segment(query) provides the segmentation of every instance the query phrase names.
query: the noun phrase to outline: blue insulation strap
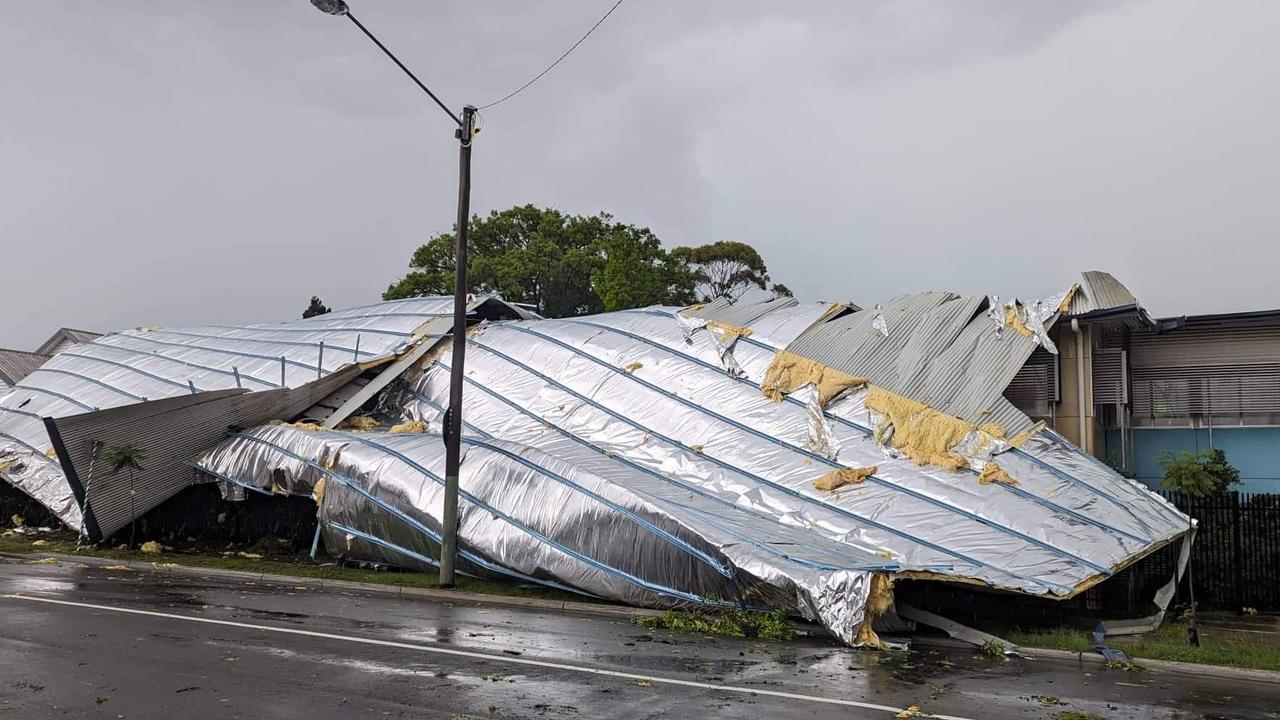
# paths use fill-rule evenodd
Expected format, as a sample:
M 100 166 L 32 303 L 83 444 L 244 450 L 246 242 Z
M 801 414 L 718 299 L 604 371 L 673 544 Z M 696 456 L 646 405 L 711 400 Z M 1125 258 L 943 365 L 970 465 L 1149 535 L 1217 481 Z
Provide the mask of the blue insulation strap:
M 727 534 L 768 553 L 807 567 L 825 570 L 876 570 L 897 571 L 901 569 L 900 564 L 892 562 L 870 566 L 858 566 L 838 565 L 794 557 L 758 540 L 720 524 L 711 513 L 665 498 L 658 497 L 646 492 L 629 488 L 634 492 L 653 498 L 660 503 L 670 503 L 699 516 L 703 521 Z M 745 513 L 774 524 L 780 524 L 776 519 L 736 505 L 692 485 L 678 481 L 632 461 L 624 456 L 609 456 L 606 451 L 554 424 L 547 423 L 563 436 L 599 454 L 682 489 L 710 499 L 731 509 Z M 515 404 L 471 378 L 464 378 L 467 382 L 526 416 L 537 419 L 533 414 Z M 446 408 L 415 389 L 411 393 L 414 398 L 443 413 Z M 492 434 L 463 419 L 463 427 L 485 438 L 493 438 Z M 801 543 L 794 544 L 833 557 L 838 557 L 834 552 Z M 448 370 L 447 366 L 437 361 L 432 366 Z M 932 567 L 929 569 L 951 569 L 951 567 Z
M 1129 504 L 1099 489 L 1086 481 L 1076 477 L 1051 465 L 1040 458 L 1020 448 L 1015 448 L 1014 452 L 1019 456 L 1027 459 L 1053 473 L 1064 480 L 1081 486 L 1107 499 L 1117 506 L 1125 509 L 1138 521 Z M 1115 473 L 1115 471 L 1090 454 L 1082 451 L 1080 453 L 1096 466 L 1107 473 Z M 1166 518 L 1173 520 L 1178 525 L 1183 525 L 1182 519 L 1167 513 L 1176 511 L 1167 507 L 1162 503 L 1156 503 L 1157 507 L 1164 511 Z M 1070 443 L 1052 429 L 1046 429 L 1044 433 L 1063 443 Z
M 680 449 L 705 459 L 727 470 L 744 476 L 827 511 L 875 528 L 921 546 L 926 547 L 978 567 L 985 567 L 1016 577 L 1020 577 L 1009 571 L 995 568 L 984 562 L 912 535 L 893 527 L 862 516 L 840 507 L 825 504 L 812 497 L 788 487 L 773 482 L 710 455 L 694 453 L 692 449 L 677 440 L 644 428 L 630 419 L 598 404 L 594 401 L 564 386 L 547 376 L 470 337 L 467 345 L 479 348 L 523 369 L 555 387 L 589 405 L 631 426 Z M 1020 578 L 1043 586 L 1047 583 L 1031 578 Z
M 1119 535 L 1147 545 L 1151 539 L 1141 537 L 1084 515 L 1072 509 L 1018 487 L 1002 483 L 996 483 L 1004 490 L 1018 495 L 1057 512 L 1068 515 L 1079 521 L 1093 526 L 1107 532 Z M 585 325 L 620 334 L 693 362 L 756 389 L 760 389 L 759 385 L 748 379 L 724 373 L 723 369 L 680 351 L 627 331 L 592 322 L 573 319 L 566 319 L 562 321 Z M 970 516 L 992 526 L 1004 529 L 1034 543 L 1039 542 L 1012 529 L 987 520 L 969 512 L 946 503 L 940 505 Z M 873 475 L 867 478 L 884 487 L 892 488 L 934 503 L 929 496 L 920 494 L 892 483 L 888 483 Z M 831 418 L 842 424 L 852 427 L 868 435 L 874 434 L 872 430 L 855 422 L 824 412 L 824 416 Z M 756 434 L 774 442 L 807 454 L 814 459 L 824 458 L 805 449 L 782 443 L 775 438 L 761 433 Z M 1118 505 L 1133 517 L 1132 510 L 1117 501 L 1106 493 L 1097 493 Z M 587 353 L 577 351 L 582 355 L 593 359 L 605 366 L 631 376 L 633 375 L 600 361 Z M 543 334 L 510 326 L 511 329 L 538 335 L 558 343 L 560 342 Z M 803 407 L 804 403 L 788 394 L 783 397 L 786 401 Z M 679 400 L 683 400 L 659 387 L 655 389 Z M 1083 559 L 1068 555 L 1066 556 L 1090 565 Z M 1066 474 L 1054 469 L 1059 476 L 1070 478 Z M 971 468 L 963 468 L 971 473 L 978 474 Z M 841 466 L 827 461 L 830 466 L 837 467 Z M 700 407 L 687 402 L 684 403 L 693 407 Z M 1053 550 L 1061 554 L 1060 549 Z M 1090 490 L 1098 491 L 1090 486 Z M 1103 570 L 1109 574 L 1110 570 Z M 576 350 L 570 346 L 565 347 Z M 1096 568 L 1101 566 L 1090 566 Z M 637 378 L 641 382 L 645 382 Z
M 460 442 L 494 451 L 518 462 L 535 471 L 564 485 L 574 491 L 588 496 L 622 515 L 638 526 L 646 529 L 695 558 L 700 560 L 728 579 L 734 579 L 733 569 L 632 512 L 565 478 L 543 467 L 504 449 L 479 440 L 464 438 Z M 413 463 L 408 458 L 379 443 L 366 442 L 366 444 L 396 455 L 406 463 Z M 464 426 L 472 426 L 464 422 Z M 435 437 L 443 436 L 430 434 Z M 364 441 L 357 437 L 357 441 Z
M 438 544 L 442 541 L 440 536 L 429 528 L 356 485 L 343 476 L 268 441 L 241 433 L 232 433 L 233 437 L 254 441 L 272 448 L 287 456 L 298 460 L 320 471 L 341 485 L 351 489 Z M 504 575 L 580 594 L 590 595 L 574 588 L 549 581 L 539 580 L 489 562 L 465 550 L 459 549 L 459 555 L 476 565 Z M 189 463 L 194 467 L 213 476 L 257 491 L 269 495 L 273 494 L 248 484 L 208 469 L 195 463 Z M 337 523 L 329 523 L 336 527 Z M 436 561 L 429 561 L 434 565 Z
M 159 340 L 148 336 L 130 335 L 119 335 L 122 337 L 164 346 L 188 350 L 202 351 L 217 354 L 277 362 L 284 356 L 268 355 L 231 350 L 223 348 Z M 315 366 L 294 360 L 289 360 L 286 356 L 285 363 L 312 371 L 315 370 Z M 317 348 L 317 344 L 311 343 L 308 347 Z M 110 347 L 120 347 L 115 344 Z M 273 388 L 279 386 L 273 384 Z
M 608 574 L 615 576 L 650 591 L 696 602 L 707 602 L 698 596 L 648 582 L 563 546 L 534 529 L 528 527 L 501 511 L 479 500 L 467 492 L 460 490 L 459 495 L 475 505 L 500 518 L 534 538 Z M 232 436 L 260 443 L 324 472 L 412 526 L 430 536 L 434 533 L 417 521 L 373 495 L 344 477 L 318 464 L 268 441 L 242 433 L 233 433 Z M 356 435 L 349 438 L 379 449 L 397 458 L 443 487 L 443 479 L 400 453 Z M 511 575 L 514 571 L 494 565 L 496 571 Z M 469 553 L 460 553 L 470 560 L 475 557 Z M 737 606 L 726 602 L 726 606 Z M 547 581 L 535 580 L 543 584 Z
M 203 327 L 208 327 L 265 333 L 269 334 L 283 332 L 326 333 L 360 333 L 379 334 L 400 337 L 413 337 L 412 332 L 396 331 L 364 327 L 337 328 L 327 327 L 260 327 L 229 325 L 209 325 Z M 346 318 L 335 318 L 335 320 L 341 320 Z
M 289 346 L 316 349 L 318 343 L 312 342 L 277 340 L 211 335 L 166 329 L 164 330 L 152 330 L 147 335 L 158 334 L 176 335 L 211 340 L 225 340 L 235 342 L 247 342 Z M 348 347 L 326 343 L 327 348 L 356 354 L 357 349 Z M 260 357 L 271 360 L 278 360 L 278 356 L 261 356 L 245 353 L 246 356 L 255 357 Z M 219 349 L 198 345 L 194 345 L 190 347 L 213 350 Z M 372 356 L 375 354 L 365 351 L 357 351 L 361 354 Z M 303 365 L 309 369 L 314 369 L 315 366 Z
M 235 373 L 231 371 L 200 364 L 161 354 L 154 351 L 148 352 L 140 349 L 122 345 L 106 343 L 99 341 L 94 344 L 94 348 L 109 348 L 134 355 L 163 360 L 235 378 Z M 274 382 L 266 381 L 242 372 L 241 377 L 271 388 L 278 388 L 283 386 Z M 193 349 L 198 350 L 203 349 L 193 346 L 168 343 L 161 344 L 173 345 L 189 350 Z M 137 336 L 121 335 L 115 335 L 111 338 L 121 338 L 146 340 Z M 202 348 L 206 350 L 213 350 L 208 348 Z M 153 340 L 150 342 L 162 342 Z M 187 385 L 181 385 L 184 389 Z
M 599 502 L 629 519 L 635 524 L 647 530 L 702 561 L 727 578 L 733 578 L 734 574 L 732 568 L 633 512 L 607 499 L 540 465 L 498 446 L 480 440 L 463 438 L 461 442 L 465 444 L 482 447 L 498 453 Z
M 45 389 L 40 387 L 23 384 L 14 388 L 14 394 L 24 391 L 32 391 L 55 397 L 62 400 L 73 404 L 90 411 L 98 411 L 99 408 L 92 406 L 63 394 L 55 391 Z
M 256 493 L 268 496 L 274 496 L 276 494 L 238 479 L 233 478 L 213 470 L 205 467 L 194 460 L 189 460 L 185 463 L 200 472 L 205 473 L 222 481 L 228 482 L 252 491 Z
M 77 372 L 56 368 L 40 367 L 31 374 L 40 373 L 54 373 L 69 376 L 93 384 L 97 385 L 105 389 L 141 402 L 146 402 L 147 398 L 124 390 L 94 378 L 89 377 Z
M 43 417 L 38 414 L 33 412 L 0 406 L 0 412 L 4 412 L 14 414 L 30 417 L 43 422 Z
M 563 348 L 598 365 L 664 396 L 686 407 L 778 447 L 797 453 L 820 465 L 833 469 L 841 469 L 847 466 L 830 460 L 822 455 L 786 442 L 679 396 L 667 390 L 612 365 L 578 348 L 538 332 L 513 326 L 500 326 L 505 330 L 512 330 L 541 339 Z M 880 487 L 915 498 L 943 510 L 966 518 L 1045 550 L 1050 553 L 1082 564 L 1106 575 L 1112 574 L 1110 569 L 1040 540 L 926 494 L 888 482 L 874 475 L 868 475 L 866 480 Z
M 67 351 L 62 351 L 59 355 L 92 361 L 113 366 L 139 374 L 160 382 L 180 388 L 185 391 L 189 389 L 187 384 L 163 377 L 138 368 L 133 367 L 127 364 L 104 358 Z M 115 347 L 117 346 L 103 345 L 103 347 Z
M 748 508 L 739 506 L 699 487 L 660 473 L 620 455 L 609 456 L 605 450 L 553 423 L 547 424 L 566 438 L 599 454 L 686 491 L 696 494 L 733 510 L 776 525 L 783 525 L 777 519 Z M 890 562 L 873 566 L 853 566 L 825 563 L 792 556 L 770 545 L 720 524 L 712 514 L 666 499 L 658 498 L 659 502 L 669 502 L 699 515 L 705 522 L 730 536 L 735 537 L 770 554 L 804 566 L 824 570 L 885 570 L 894 571 L 902 569 L 898 563 Z M 464 378 L 465 381 L 525 416 L 546 423 L 527 410 L 471 378 Z M 839 560 L 839 556 L 829 550 L 802 543 L 796 545 Z M 413 395 L 443 413 L 443 407 L 416 391 Z M 438 361 L 433 365 L 448 370 L 448 366 Z M 477 432 L 492 436 L 477 428 Z
M 318 517 L 317 519 L 317 525 L 313 537 L 313 542 L 310 551 L 310 557 L 313 561 L 318 554 L 319 544 L 321 536 L 322 526 Z
M 595 599 L 603 599 L 595 595 L 561 583 L 539 579 L 490 563 L 467 551 L 459 550 L 458 554 L 474 564 L 504 576 Z M 369 534 L 330 520 L 329 526 L 343 532 L 349 533 L 359 538 L 438 568 L 439 562 L 429 557 Z M 477 575 L 459 569 L 457 574 L 479 579 Z M 320 528 L 318 524 L 316 537 L 318 542 Z
M 524 524 L 500 510 L 480 500 L 471 494 L 460 489 L 458 494 L 463 498 L 525 532 L 536 539 L 602 571 L 650 591 L 696 601 L 703 602 L 698 596 L 653 583 L 608 565 L 559 543 L 535 529 Z M 358 442 L 376 448 L 398 459 L 443 486 L 443 479 L 402 453 L 361 436 L 351 436 Z

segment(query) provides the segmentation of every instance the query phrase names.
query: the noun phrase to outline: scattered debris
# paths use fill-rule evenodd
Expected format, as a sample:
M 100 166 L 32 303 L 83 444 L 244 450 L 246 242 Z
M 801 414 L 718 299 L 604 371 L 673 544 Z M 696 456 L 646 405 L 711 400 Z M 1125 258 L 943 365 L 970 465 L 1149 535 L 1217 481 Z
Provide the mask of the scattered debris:
M 158 554 L 162 553 L 164 549 L 160 542 L 154 541 L 146 541 L 140 547 L 140 552 L 147 554 Z
M 346 429 L 361 430 L 368 430 L 378 427 L 382 424 L 373 417 L 358 415 L 349 418 L 339 426 Z
M 648 628 L 659 628 L 694 634 L 755 638 L 766 640 L 789 640 L 795 638 L 795 631 L 784 609 L 768 613 L 737 610 L 715 611 L 705 610 L 683 611 L 670 610 L 658 616 L 640 616 L 633 618 L 633 623 Z
M 1017 480 L 1012 477 L 993 460 L 988 460 L 984 465 L 978 477 L 978 482 L 983 485 L 987 485 L 993 483 L 1001 483 L 1009 485 L 1018 485 Z
M 389 429 L 393 433 L 426 433 L 428 429 L 428 424 L 420 420 L 413 420 L 394 425 Z
M 877 466 L 866 467 L 840 468 L 832 470 L 817 478 L 813 483 L 816 489 L 824 491 L 833 491 L 846 485 L 862 483 L 868 477 L 874 474 L 878 470 Z

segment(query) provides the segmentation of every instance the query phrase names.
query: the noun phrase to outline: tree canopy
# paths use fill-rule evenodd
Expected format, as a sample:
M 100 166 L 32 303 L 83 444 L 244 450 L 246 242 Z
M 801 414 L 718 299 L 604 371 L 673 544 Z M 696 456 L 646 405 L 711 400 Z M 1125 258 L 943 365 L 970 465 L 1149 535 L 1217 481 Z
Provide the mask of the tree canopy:
M 675 248 L 671 253 L 694 273 L 697 282 L 696 291 L 700 301 L 708 301 L 723 297 L 733 300 L 754 287 L 763 290 L 769 288 L 769 274 L 763 258 L 751 245 L 736 241 L 719 241 L 708 245 Z M 771 289 L 776 295 L 790 297 L 793 293 L 783 284 L 774 284 Z
M 325 314 L 330 312 L 330 308 L 324 305 L 318 296 L 313 296 L 308 306 L 304 311 L 301 319 L 305 319 L 320 315 Z
M 471 218 L 468 240 L 468 292 L 498 294 L 510 302 L 530 304 L 545 317 L 564 317 L 659 304 L 685 305 L 694 301 L 695 274 L 669 253 L 649 229 L 616 222 L 607 212 L 592 216 L 569 215 L 556 210 L 526 205 Z M 454 292 L 454 234 L 440 233 L 413 252 L 409 273 L 389 286 L 383 297 L 388 300 L 423 295 L 448 295 Z

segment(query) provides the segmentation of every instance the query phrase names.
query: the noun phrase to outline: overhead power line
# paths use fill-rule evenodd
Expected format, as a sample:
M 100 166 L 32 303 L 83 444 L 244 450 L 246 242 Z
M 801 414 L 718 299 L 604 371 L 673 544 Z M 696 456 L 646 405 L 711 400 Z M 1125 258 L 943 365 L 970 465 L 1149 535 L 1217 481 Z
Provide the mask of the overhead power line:
M 553 69 L 569 55 L 580 45 L 622 4 L 624 0 L 617 0 L 611 8 L 581 37 L 551 64 L 523 85 L 505 96 L 495 101 L 479 106 L 480 110 L 490 108 L 514 97 L 535 83 Z

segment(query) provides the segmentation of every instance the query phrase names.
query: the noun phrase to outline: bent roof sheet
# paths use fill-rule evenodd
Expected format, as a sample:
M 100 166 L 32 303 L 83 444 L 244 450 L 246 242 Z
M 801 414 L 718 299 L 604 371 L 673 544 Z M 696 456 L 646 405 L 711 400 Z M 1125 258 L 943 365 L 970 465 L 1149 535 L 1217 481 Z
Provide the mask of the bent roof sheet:
M 251 391 L 299 387 L 355 363 L 380 361 L 404 350 L 424 338 L 421 328 L 431 319 L 452 316 L 453 296 L 435 296 L 376 303 L 291 322 L 238 325 L 212 325 L 187 328 L 142 328 L 111 334 L 61 352 L 35 370 L 0 399 L 0 451 L 35 457 L 31 462 L 57 465 L 45 457 L 51 445 L 42 420 L 197 392 L 242 387 Z M 524 315 L 496 298 L 484 296 L 471 299 L 468 311 L 519 317 Z M 64 500 L 37 499 L 65 508 Z M 62 518 L 74 525 L 76 518 Z

